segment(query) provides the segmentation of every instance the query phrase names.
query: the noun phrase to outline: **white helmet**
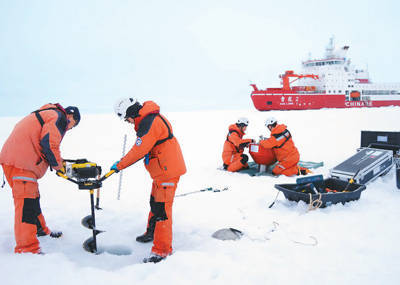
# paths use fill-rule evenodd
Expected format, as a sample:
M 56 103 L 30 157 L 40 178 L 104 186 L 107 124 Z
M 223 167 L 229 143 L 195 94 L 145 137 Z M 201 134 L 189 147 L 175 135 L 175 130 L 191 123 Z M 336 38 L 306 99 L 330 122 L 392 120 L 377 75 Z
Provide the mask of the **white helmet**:
M 246 117 L 242 117 L 238 119 L 236 123 L 238 125 L 242 125 L 247 126 L 249 125 L 249 121 Z
M 125 98 L 117 101 L 114 106 L 114 110 L 116 114 L 121 118 L 119 119 L 125 119 L 127 114 L 126 113 L 128 108 L 138 102 L 137 99 L 133 98 Z
M 265 126 L 269 127 L 268 126 L 273 124 L 277 122 L 277 121 L 274 117 L 270 117 L 268 118 L 267 118 L 265 122 Z

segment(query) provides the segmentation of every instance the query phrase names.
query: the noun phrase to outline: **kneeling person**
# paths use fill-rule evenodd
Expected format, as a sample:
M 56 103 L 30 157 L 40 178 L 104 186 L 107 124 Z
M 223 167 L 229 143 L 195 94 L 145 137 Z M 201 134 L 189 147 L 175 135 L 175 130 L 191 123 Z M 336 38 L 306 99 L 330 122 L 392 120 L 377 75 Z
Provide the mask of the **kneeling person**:
M 265 124 L 271 133 L 271 137 L 267 139 L 260 141 L 260 145 L 265 148 L 268 148 L 272 149 L 279 163 L 272 170 L 273 174 L 278 175 L 283 174 L 287 176 L 298 175 L 302 174 L 305 175 L 310 171 L 308 169 L 298 166 L 298 164 L 300 157 L 298 150 L 293 142 L 291 134 L 287 128 L 285 124 L 278 124 L 275 118 L 272 117 L 267 119 Z
M 249 123 L 248 118 L 239 118 L 236 124 L 229 125 L 229 130 L 223 149 L 222 157 L 224 165 L 224 169 L 231 172 L 235 172 L 248 167 L 247 160 L 248 162 L 248 156 L 243 153 L 246 146 L 247 148 L 250 143 L 255 141 L 251 139 L 243 139 L 246 130 Z

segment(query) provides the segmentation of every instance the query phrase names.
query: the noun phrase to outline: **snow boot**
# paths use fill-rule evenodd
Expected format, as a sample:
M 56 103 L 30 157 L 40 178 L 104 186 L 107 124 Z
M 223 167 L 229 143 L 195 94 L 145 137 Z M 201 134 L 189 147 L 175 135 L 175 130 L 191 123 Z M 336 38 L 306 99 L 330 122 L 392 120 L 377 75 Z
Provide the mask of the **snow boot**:
M 147 243 L 153 241 L 154 237 L 153 233 L 149 233 L 148 231 L 142 235 L 136 237 L 136 241 L 143 243 Z
M 136 237 L 136 241 L 143 243 L 145 243 L 152 242 L 154 238 L 154 233 L 156 221 L 156 219 L 154 215 L 150 220 L 149 222 L 149 226 L 144 234 L 141 235 Z
M 49 235 L 50 237 L 55 238 L 59 238 L 64 234 L 60 231 L 56 231 L 58 232 L 51 232 Z M 39 237 L 48 235 L 42 230 L 44 229 L 41 228 L 37 230 L 37 236 Z
M 143 263 L 148 263 L 152 262 L 153 263 L 157 263 L 167 258 L 153 253 L 151 253 L 149 257 L 143 259 Z
M 59 238 L 64 234 L 60 231 L 56 231 L 58 232 L 52 232 L 50 233 L 50 237 L 55 238 Z

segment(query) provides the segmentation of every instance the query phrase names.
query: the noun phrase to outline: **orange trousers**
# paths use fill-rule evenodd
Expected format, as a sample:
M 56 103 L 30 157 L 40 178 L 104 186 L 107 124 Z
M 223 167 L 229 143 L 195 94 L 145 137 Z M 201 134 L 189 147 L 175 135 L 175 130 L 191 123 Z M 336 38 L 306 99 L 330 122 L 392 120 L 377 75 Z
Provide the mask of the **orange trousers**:
M 296 175 L 299 173 L 299 168 L 297 164 L 298 164 L 299 160 L 300 157 L 298 153 L 293 154 L 287 157 L 283 160 L 278 162 L 278 164 L 272 169 L 273 174 L 278 175 L 282 174 L 287 176 L 291 176 Z
M 172 252 L 172 241 L 173 237 L 172 230 L 172 207 L 176 189 L 179 181 L 179 177 L 166 180 L 153 180 L 150 204 L 151 209 L 149 213 L 147 229 L 154 228 L 154 236 L 152 252 L 163 257 L 170 255 Z
M 45 221 L 44 217 L 41 212 L 38 185 L 35 176 L 32 172 L 6 165 L 3 165 L 3 170 L 9 185 L 12 189 L 13 193 L 15 211 L 14 222 L 14 231 L 16 244 L 15 249 L 15 253 L 31 252 L 32 253 L 41 253 L 39 242 L 36 236 L 37 232 L 37 227 L 41 227 L 46 234 L 50 233 Z
M 231 162 L 226 169 L 231 172 L 236 172 L 244 168 L 248 167 L 247 160 L 248 162 L 248 156 L 245 154 L 241 153 L 237 153 L 232 157 Z

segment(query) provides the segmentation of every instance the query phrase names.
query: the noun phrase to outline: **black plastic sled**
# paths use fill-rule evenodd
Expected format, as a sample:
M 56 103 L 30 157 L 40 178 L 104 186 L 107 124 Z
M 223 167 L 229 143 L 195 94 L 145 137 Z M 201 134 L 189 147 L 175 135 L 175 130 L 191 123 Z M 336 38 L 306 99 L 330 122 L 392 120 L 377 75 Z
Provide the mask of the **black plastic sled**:
M 366 186 L 361 184 L 351 183 L 337 179 L 331 178 L 326 179 L 305 184 L 276 184 L 275 188 L 284 193 L 285 198 L 291 201 L 303 201 L 309 204 L 310 202 L 310 195 L 312 200 L 315 200 L 321 198 L 322 203 L 321 207 L 325 207 L 334 204 L 341 203 L 343 204 L 350 201 L 354 201 L 359 199 L 362 191 L 366 190 Z

